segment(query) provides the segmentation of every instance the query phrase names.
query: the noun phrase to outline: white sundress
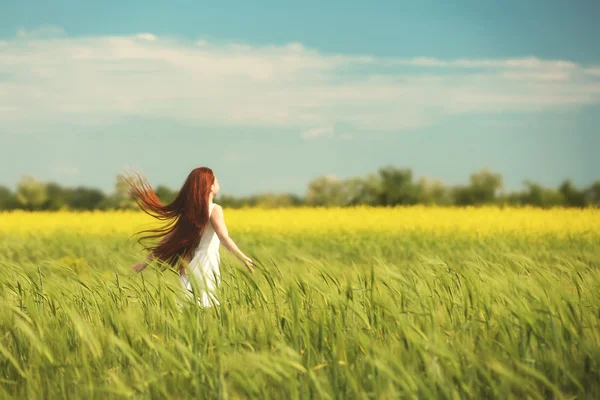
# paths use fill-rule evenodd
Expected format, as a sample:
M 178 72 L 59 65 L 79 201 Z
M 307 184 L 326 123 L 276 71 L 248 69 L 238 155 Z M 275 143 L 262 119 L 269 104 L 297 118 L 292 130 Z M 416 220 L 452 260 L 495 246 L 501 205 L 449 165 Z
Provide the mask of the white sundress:
M 220 259 L 219 249 L 220 245 L 220 241 L 209 219 L 209 221 L 204 229 L 200 242 L 193 255 L 186 275 L 180 275 L 179 279 L 182 286 L 185 290 L 190 300 L 193 298 L 192 289 L 192 279 L 196 279 L 198 291 L 197 294 L 198 305 L 202 307 L 208 307 L 221 305 L 214 294 L 217 287 L 220 283 L 220 271 L 219 267 Z M 214 208 L 215 203 L 210 203 L 209 208 L 209 218 Z

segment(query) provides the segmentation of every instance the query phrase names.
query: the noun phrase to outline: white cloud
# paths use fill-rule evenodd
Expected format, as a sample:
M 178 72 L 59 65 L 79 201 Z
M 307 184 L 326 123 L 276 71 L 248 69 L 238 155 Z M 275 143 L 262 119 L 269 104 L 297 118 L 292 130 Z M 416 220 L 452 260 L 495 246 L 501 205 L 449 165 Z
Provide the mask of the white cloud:
M 515 80 L 535 82 L 536 81 L 568 81 L 570 77 L 569 71 L 559 71 L 561 70 L 544 72 L 536 71 L 505 71 L 503 75 L 507 80 Z
M 79 175 L 80 171 L 79 168 L 75 167 L 56 166 L 53 170 L 54 174 L 65 175 Z
M 156 36 L 150 33 L 140 33 L 135 36 L 137 39 L 149 41 L 154 41 L 158 38 Z
M 322 127 L 318 127 L 316 128 L 312 128 L 307 130 L 303 132 L 302 136 L 307 139 L 322 137 L 332 137 L 334 132 L 335 131 L 331 128 Z
M 382 58 L 364 55 L 323 54 L 295 42 L 285 46 L 254 46 L 232 43 L 188 42 L 146 33 L 128 36 L 67 37 L 60 28 L 46 28 L 33 31 L 20 31 L 15 39 L 4 40 L 0 54 L 0 131 L 17 131 L 30 125 L 43 126 L 49 123 L 106 124 L 133 116 L 165 117 L 187 123 L 292 128 L 309 138 L 332 134 L 330 127 L 340 124 L 354 131 L 398 130 L 426 126 L 462 114 L 501 112 L 521 112 L 562 109 L 600 102 L 600 66 L 583 67 L 566 60 L 542 60 L 532 57 L 520 59 L 471 59 L 443 60 L 419 57 L 408 59 Z
M 600 67 L 595 67 L 597 68 L 589 68 L 585 70 L 586 73 L 593 76 L 597 76 L 600 77 Z
M 26 29 L 22 27 L 18 29 L 16 36 L 17 39 L 25 40 L 36 39 L 43 39 L 66 36 L 66 31 L 61 27 L 50 25 L 44 25 L 38 27 L 34 29 Z
M 513 69 L 551 69 L 560 70 L 576 68 L 578 66 L 574 63 L 569 61 L 557 60 L 548 61 L 539 59 L 535 57 L 530 57 L 515 59 L 461 59 L 448 61 L 431 58 L 417 57 L 412 59 L 400 60 L 391 60 L 390 64 L 406 65 L 426 67 L 451 67 L 470 68 L 477 69 L 481 68 L 502 69 L 508 68 Z

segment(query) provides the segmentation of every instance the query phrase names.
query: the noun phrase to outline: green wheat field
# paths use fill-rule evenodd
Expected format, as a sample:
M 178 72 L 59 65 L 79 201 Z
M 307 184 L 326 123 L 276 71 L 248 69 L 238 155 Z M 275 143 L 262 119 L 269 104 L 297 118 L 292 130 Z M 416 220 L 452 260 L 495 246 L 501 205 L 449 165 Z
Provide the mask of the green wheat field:
M 139 214 L 93 214 L 57 213 L 44 216 L 46 226 L 59 226 L 54 231 L 23 229 L 23 225 L 36 226 L 36 214 L 0 214 L 0 397 L 20 399 L 243 399 L 600 399 L 600 238 L 599 211 L 587 210 L 571 216 L 565 211 L 535 211 L 532 224 L 518 229 L 495 229 L 484 217 L 490 210 L 463 212 L 453 221 L 430 216 L 437 211 L 407 209 L 401 212 L 377 211 L 383 226 L 360 230 L 343 229 L 370 215 L 368 211 L 339 211 L 327 221 L 319 211 L 302 211 L 301 222 L 289 213 L 247 210 L 230 213 L 230 235 L 257 263 L 254 276 L 224 252 L 222 256 L 222 283 L 218 296 L 222 306 L 208 309 L 177 305 L 182 294 L 175 273 L 153 266 L 136 275 L 128 267 L 144 255 L 132 235 L 138 225 L 126 221 L 145 218 Z M 120 221 L 122 231 L 90 232 L 84 226 L 105 217 Z M 481 232 L 451 229 L 462 220 L 470 227 L 481 216 Z M 250 223 L 255 218 L 264 221 L 267 214 L 269 223 L 282 225 L 280 232 Z M 514 221 L 522 214 L 507 212 L 506 221 Z M 65 221 L 81 227 L 58 230 Z M 293 221 L 313 228 L 292 229 Z

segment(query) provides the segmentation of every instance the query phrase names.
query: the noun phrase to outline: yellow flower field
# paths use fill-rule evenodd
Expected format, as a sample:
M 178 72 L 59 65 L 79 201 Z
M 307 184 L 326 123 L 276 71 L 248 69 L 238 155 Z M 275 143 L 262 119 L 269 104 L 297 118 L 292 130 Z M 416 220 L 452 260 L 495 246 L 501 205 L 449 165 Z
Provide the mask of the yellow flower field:
M 545 210 L 537 208 L 508 208 L 502 209 L 494 207 L 474 208 L 450 208 L 417 206 L 392 208 L 369 208 L 365 207 L 320 209 L 309 208 L 268 210 L 258 209 L 225 210 L 225 215 L 230 231 L 242 233 L 253 232 L 281 234 L 308 233 L 322 234 L 330 232 L 364 232 L 397 233 L 414 231 L 438 234 L 457 232 L 482 236 L 509 233 L 527 235 L 552 234 L 558 237 L 576 235 L 600 235 L 600 209 L 557 209 Z M 123 234 L 131 234 L 138 230 L 153 226 L 157 222 L 144 213 L 135 211 L 34 213 L 18 212 L 0 213 L 0 234 L 50 235 L 60 230 L 84 235 Z

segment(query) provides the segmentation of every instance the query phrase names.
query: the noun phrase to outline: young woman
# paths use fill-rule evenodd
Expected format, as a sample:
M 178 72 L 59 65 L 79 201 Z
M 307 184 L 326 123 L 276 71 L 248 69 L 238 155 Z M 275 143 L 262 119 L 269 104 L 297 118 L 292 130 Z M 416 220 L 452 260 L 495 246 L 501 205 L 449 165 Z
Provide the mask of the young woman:
M 220 282 L 219 255 L 219 245 L 222 244 L 246 265 L 250 272 L 254 272 L 253 261 L 243 253 L 229 236 L 225 222 L 222 207 L 212 202 L 220 189 L 218 180 L 211 169 L 206 167 L 199 167 L 191 171 L 175 199 L 168 204 L 163 205 L 146 179 L 137 174 L 134 178 L 130 177 L 126 179 L 131 188 L 131 194 L 143 211 L 165 223 L 162 227 L 141 232 L 147 232 L 140 239 L 162 238 L 158 244 L 145 248 L 150 251 L 146 260 L 133 264 L 132 269 L 137 272 L 142 271 L 152 259 L 157 259 L 178 269 L 180 282 L 184 289 L 192 293 L 192 279 L 197 282 L 200 289 L 198 300 L 199 305 L 206 307 L 219 304 L 213 293 Z

